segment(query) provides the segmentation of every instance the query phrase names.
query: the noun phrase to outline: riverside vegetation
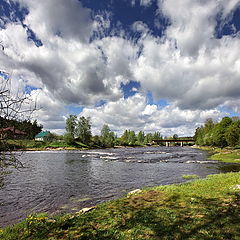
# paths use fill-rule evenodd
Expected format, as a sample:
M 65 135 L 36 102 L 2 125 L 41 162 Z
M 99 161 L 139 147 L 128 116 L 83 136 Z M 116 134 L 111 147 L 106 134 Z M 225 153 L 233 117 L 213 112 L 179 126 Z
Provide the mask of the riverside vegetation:
M 220 148 L 229 147 L 240 148 L 240 121 L 239 117 L 225 117 L 219 122 L 215 122 L 210 118 L 206 120 L 204 125 L 196 129 L 195 135 L 194 137 L 197 145 L 204 146 L 218 147 Z

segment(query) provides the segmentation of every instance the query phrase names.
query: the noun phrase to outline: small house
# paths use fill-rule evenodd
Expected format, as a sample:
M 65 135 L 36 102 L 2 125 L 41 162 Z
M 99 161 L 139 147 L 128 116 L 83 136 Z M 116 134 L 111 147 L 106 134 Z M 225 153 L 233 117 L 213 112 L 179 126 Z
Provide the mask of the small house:
M 46 141 L 50 134 L 50 131 L 43 131 L 39 133 L 35 136 L 35 140 L 38 141 Z
M 15 128 L 13 125 L 12 127 L 2 128 L 0 130 L 0 135 L 1 139 L 22 139 L 26 138 L 26 134 L 27 135 L 25 132 Z

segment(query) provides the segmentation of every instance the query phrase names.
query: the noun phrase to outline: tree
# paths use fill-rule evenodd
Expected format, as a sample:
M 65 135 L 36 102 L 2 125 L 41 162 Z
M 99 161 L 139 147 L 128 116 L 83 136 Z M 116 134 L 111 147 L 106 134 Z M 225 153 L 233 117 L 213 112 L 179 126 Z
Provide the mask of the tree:
M 91 139 L 92 134 L 91 133 L 91 127 L 90 118 L 86 118 L 83 116 L 81 117 L 80 117 L 77 123 L 76 130 L 76 134 L 78 138 L 79 138 L 81 142 L 85 144 L 89 144 Z
M 34 139 L 35 136 L 42 131 L 43 126 L 38 124 L 37 120 L 35 120 L 32 122 L 29 120 L 25 120 L 21 122 L 16 121 L 16 123 L 13 123 L 12 126 L 14 126 L 18 129 L 23 131 L 27 134 L 26 138 L 29 139 Z
M 32 115 L 32 114 L 36 109 L 36 102 L 32 100 L 30 96 L 24 92 L 20 92 L 20 90 L 15 93 L 13 93 L 11 86 L 11 80 L 10 76 L 7 72 L 1 71 L 0 72 L 0 116 L 4 118 L 4 119 L 13 120 L 11 119 L 17 120 L 30 119 Z
M 224 117 L 221 121 L 220 123 L 215 124 L 214 128 L 213 129 L 213 136 L 212 134 L 213 141 L 213 145 L 219 147 L 223 148 L 224 147 L 228 146 L 228 144 L 225 135 L 226 129 L 231 125 L 232 121 L 232 119 L 228 117 Z
M 66 123 L 66 129 L 67 133 L 71 134 L 72 138 L 74 138 L 76 132 L 77 120 L 77 116 L 75 115 L 71 115 L 67 118 Z
M 106 124 L 102 127 L 101 132 L 101 142 L 103 147 L 113 147 L 115 142 L 115 137 L 114 132 L 112 132 L 107 124 Z
M 134 131 L 129 131 L 129 135 L 128 142 L 129 145 L 135 145 L 136 141 L 137 140 L 136 135 Z
M 159 131 L 155 132 L 154 131 L 153 138 L 155 140 L 161 140 L 162 138 L 162 137 Z
M 176 134 L 174 134 L 172 138 L 172 139 L 177 140 L 178 139 L 178 135 Z
M 228 146 L 235 146 L 240 143 L 239 134 L 240 136 L 240 121 L 238 117 L 224 117 L 220 122 L 216 123 L 215 124 L 211 118 L 210 118 L 205 121 L 204 126 L 202 126 L 196 129 L 194 139 L 195 137 L 196 144 L 200 145 L 204 145 L 220 147 L 222 148 Z
M 143 131 L 139 131 L 138 136 L 137 134 L 137 139 L 138 143 L 142 144 L 143 142 L 144 144 L 145 134 Z
M 212 119 L 213 118 L 207 118 L 204 124 L 202 135 L 203 133 L 202 137 L 203 145 L 208 145 L 206 146 L 214 145 L 213 140 L 213 130 L 215 125 Z
M 71 133 L 68 132 L 64 134 L 63 139 L 65 143 L 69 145 L 73 145 L 75 142 L 74 143 L 74 138 Z
M 212 130 L 214 126 L 214 123 L 212 118 L 208 118 L 208 120 L 207 118 L 204 124 L 205 131 L 208 132 Z
M 102 144 L 100 137 L 97 135 L 93 136 L 92 139 L 93 146 L 96 145 L 94 146 L 100 147 Z
M 220 124 L 222 128 L 226 128 L 230 125 L 232 124 L 233 120 L 229 117 L 225 117 L 221 120 Z
M 49 142 L 57 141 L 58 139 L 58 135 L 55 133 L 49 133 L 46 137 L 44 141 Z
M 125 130 L 122 136 L 123 137 L 121 137 L 124 142 L 128 143 L 129 135 L 129 131 L 127 130 Z
M 150 143 L 152 142 L 153 138 L 153 137 L 152 133 L 148 133 L 147 135 L 146 133 L 145 140 L 145 144 Z
M 37 122 L 37 120 L 34 120 L 31 126 L 31 131 L 29 133 L 29 139 L 34 139 L 35 136 L 42 131 L 43 125 L 39 125 Z M 28 132 L 27 130 L 26 132 Z
M 14 93 L 11 87 L 11 80 L 10 75 L 6 72 L 0 70 L 0 116 L 3 121 L 0 123 L 5 122 L 18 124 L 20 122 L 26 119 L 30 121 L 32 114 L 36 109 L 36 101 L 32 100 L 30 95 L 24 92 L 20 92 L 20 90 Z M 3 126 L 1 123 L 0 139 L 0 171 L 8 167 L 21 167 L 22 164 L 13 152 L 11 147 L 8 142 L 7 136 L 3 133 Z
M 229 146 L 233 146 L 232 147 L 237 145 L 240 144 L 240 120 L 237 120 L 231 124 L 226 130 L 225 135 L 226 140 Z
M 203 126 L 199 127 L 195 130 L 194 140 L 195 139 L 197 145 L 204 145 L 204 139 L 203 141 L 204 135 L 204 130 Z

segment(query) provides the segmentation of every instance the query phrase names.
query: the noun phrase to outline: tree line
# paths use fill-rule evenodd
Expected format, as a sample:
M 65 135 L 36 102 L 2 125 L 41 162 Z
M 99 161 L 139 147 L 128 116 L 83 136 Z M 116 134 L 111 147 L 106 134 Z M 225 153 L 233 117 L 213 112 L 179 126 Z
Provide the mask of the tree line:
M 118 137 L 110 128 L 107 124 L 103 125 L 99 135 L 92 136 L 91 126 L 91 122 L 90 118 L 82 116 L 78 119 L 76 115 L 70 115 L 66 120 L 66 133 L 64 136 L 64 140 L 69 144 L 73 144 L 79 141 L 84 144 L 92 146 L 107 147 L 112 147 L 116 145 L 127 146 L 131 146 L 142 145 L 146 144 L 151 143 L 153 139 L 157 140 L 162 139 L 160 132 L 149 133 L 145 134 L 143 130 L 136 133 L 132 130 L 125 130 L 122 136 Z
M 197 145 L 221 147 L 221 148 L 229 146 L 234 147 L 240 145 L 240 119 L 237 117 L 225 117 L 219 122 L 215 122 L 210 118 L 205 121 L 204 125 L 196 129 L 194 137 Z

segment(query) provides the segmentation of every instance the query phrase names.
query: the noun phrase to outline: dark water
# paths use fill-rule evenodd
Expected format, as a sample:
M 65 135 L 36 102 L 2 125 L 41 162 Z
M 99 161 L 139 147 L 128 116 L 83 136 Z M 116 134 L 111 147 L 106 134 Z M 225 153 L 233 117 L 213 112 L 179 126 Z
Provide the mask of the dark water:
M 14 172 L 6 176 L 4 186 L 0 191 L 0 225 L 1 227 L 18 222 L 29 214 L 36 212 L 41 212 L 58 213 L 76 211 L 84 207 L 94 205 L 101 202 L 122 196 L 131 190 L 142 187 L 183 182 L 182 175 L 191 174 L 195 174 L 204 177 L 207 175 L 226 171 L 226 169 L 222 170 L 223 164 L 213 161 L 206 160 L 206 153 L 198 149 L 175 147 L 150 147 L 146 148 L 130 148 L 101 150 L 81 151 L 58 151 L 36 152 L 25 152 L 20 155 L 21 160 L 24 164 L 26 168 L 19 170 L 14 170 Z

